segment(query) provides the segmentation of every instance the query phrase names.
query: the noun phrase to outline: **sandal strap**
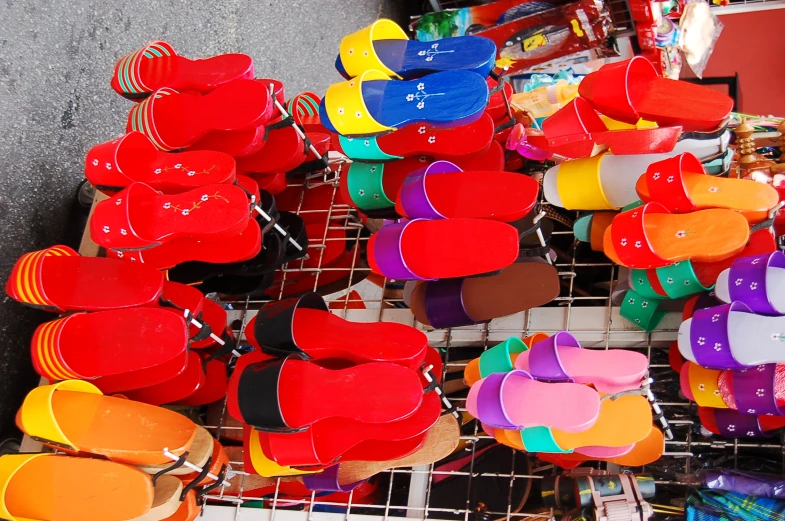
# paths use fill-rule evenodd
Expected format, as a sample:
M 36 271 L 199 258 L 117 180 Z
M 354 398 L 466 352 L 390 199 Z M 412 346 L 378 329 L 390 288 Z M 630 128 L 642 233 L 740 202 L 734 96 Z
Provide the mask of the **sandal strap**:
M 723 399 L 719 387 L 718 380 L 720 375 L 720 371 L 713 369 L 707 369 L 697 364 L 689 362 L 685 363 L 689 382 L 690 391 L 696 403 L 700 406 L 723 409 L 728 408 Z
M 143 60 L 160 58 L 164 56 L 175 56 L 176 53 L 171 45 L 162 41 L 156 41 L 143 48 L 122 58 L 118 63 L 115 69 L 117 84 L 123 93 L 131 97 L 139 97 L 153 92 L 154 88 L 145 84 L 141 77 L 140 71 Z
M 701 163 L 692 153 L 684 153 L 668 159 L 652 163 L 645 172 L 647 186 L 651 200 L 658 202 L 674 213 L 683 213 L 692 211 L 697 208 L 690 198 L 685 185 L 683 176 L 684 172 L 705 173 Z
M 776 386 L 776 380 L 777 364 L 767 364 L 752 368 L 733 371 L 732 381 L 734 398 L 737 410 L 743 414 L 758 415 L 768 414 L 780 416 L 785 415 L 785 408 L 778 405 L 775 392 Z
M 23 403 L 20 413 L 20 422 L 24 431 L 34 439 L 50 445 L 75 451 L 79 449 L 61 429 L 53 411 L 52 400 L 54 393 L 59 390 L 68 391 L 75 391 L 84 393 L 102 395 L 101 391 L 91 383 L 80 380 L 67 380 L 52 385 L 40 386 L 30 391 Z
M 44 309 L 61 309 L 47 296 L 44 282 L 41 277 L 44 262 L 47 257 L 80 256 L 77 252 L 66 246 L 54 246 L 46 249 L 24 254 L 16 261 L 6 288 L 7 293 L 16 300 L 28 305 Z
M 302 480 L 305 487 L 312 491 L 346 492 L 350 492 L 367 480 L 363 480 L 353 483 L 345 485 L 341 485 L 338 480 L 338 475 L 340 464 L 336 464 L 319 473 L 311 474 L 303 476 Z
M 426 184 L 426 177 L 429 175 L 435 175 L 447 173 L 462 172 L 464 171 L 456 165 L 448 161 L 440 160 L 432 163 L 409 174 L 404 181 L 399 192 L 398 196 L 405 212 L 409 217 L 431 219 L 443 219 L 447 218 L 435 208 L 428 195 Z
M 133 183 L 126 189 L 101 202 L 96 208 L 90 223 L 92 237 L 95 242 L 108 249 L 121 250 L 135 250 L 151 248 L 160 244 L 160 242 L 146 239 L 139 236 L 136 232 L 130 219 L 130 205 L 133 199 L 153 198 L 160 193 L 142 183 Z
M 298 346 L 294 333 L 295 312 L 299 309 L 309 309 L 330 312 L 323 298 L 315 292 L 308 292 L 298 298 L 291 298 L 265 304 L 256 315 L 253 331 L 255 339 L 260 345 L 265 353 L 277 356 L 296 355 L 303 359 L 310 359 L 309 355 Z
M 785 268 L 785 253 L 778 251 L 777 252 L 745 257 L 734 260 L 729 272 L 728 285 L 731 302 L 736 301 L 741 301 L 751 308 L 753 312 L 768 315 L 777 315 L 782 314 L 771 305 L 767 284 L 767 273 L 770 267 L 777 269 Z
M 502 390 L 507 379 L 511 377 L 523 376 L 530 379 L 534 379 L 528 372 L 517 369 L 506 373 L 495 373 L 490 375 L 483 380 L 477 396 L 477 416 L 483 423 L 495 428 L 510 429 L 516 430 L 520 428 L 518 425 L 511 423 L 506 414 L 501 400 Z
M 550 428 L 542 426 L 526 428 L 521 431 L 521 438 L 527 452 L 537 452 L 563 454 L 573 453 L 573 449 L 566 450 L 561 448 L 556 441 Z
M 37 328 L 32 339 L 32 361 L 37 372 L 51 381 L 80 379 L 88 378 L 79 374 L 70 368 L 68 364 L 62 357 L 59 351 L 59 338 L 69 319 L 75 315 L 70 315 L 63 318 L 47 322 Z
M 321 99 L 315 94 L 311 92 L 304 92 L 290 99 L 286 105 L 287 112 L 293 117 L 296 124 L 300 126 L 305 124 L 312 123 L 315 118 L 318 122 L 319 112 L 319 106 Z
M 730 409 L 715 409 L 714 412 L 716 423 L 721 435 L 727 438 L 766 437 L 770 437 L 773 435 L 763 431 L 760 426 L 758 416 L 743 414 L 738 411 Z
M 485 378 L 494 373 L 506 373 L 515 369 L 511 356 L 529 350 L 528 345 L 522 340 L 516 337 L 510 337 L 505 341 L 483 352 L 479 358 L 480 377 Z
M 405 261 L 403 252 L 401 250 L 401 240 L 406 228 L 411 224 L 423 219 L 414 219 L 406 222 L 401 222 L 385 225 L 382 229 L 377 232 L 374 250 L 375 259 L 378 266 L 383 275 L 390 279 L 401 280 L 429 280 L 418 275 L 411 271 Z
M 645 218 L 649 214 L 670 213 L 664 206 L 658 203 L 650 202 L 641 207 L 621 213 L 615 217 L 611 226 L 611 234 L 613 245 L 617 255 L 624 265 L 637 268 L 655 268 L 672 264 L 655 253 L 646 235 Z
M 292 356 L 286 358 L 249 364 L 243 371 L 238 381 L 238 405 L 245 422 L 260 431 L 267 432 L 296 433 L 307 429 L 307 427 L 299 428 L 293 428 L 287 425 L 281 411 L 278 396 L 279 380 L 284 365 Z
M 463 285 L 465 278 L 451 278 L 429 282 L 426 287 L 425 296 L 425 313 L 432 327 L 439 329 L 444 328 L 457 327 L 475 324 L 475 320 L 467 312 L 462 294 Z
M 649 332 L 655 329 L 665 315 L 665 311 L 662 310 L 660 304 L 662 299 L 645 297 L 633 290 L 628 290 L 625 294 L 620 310 L 620 315 L 624 318 L 635 324 L 645 331 Z
M 551 149 L 586 142 L 593 142 L 592 132 L 607 132 L 607 128 L 596 112 L 584 98 L 576 97 L 543 122 L 542 129 L 548 141 L 548 145 Z
M 746 367 L 734 358 L 730 343 L 728 330 L 730 313 L 735 312 L 752 313 L 751 309 L 741 301 L 698 310 L 693 314 L 690 330 L 690 344 L 697 363 L 705 367 L 715 369 L 742 369 Z
M 539 381 L 552 382 L 574 382 L 573 378 L 569 376 L 561 360 L 560 351 L 563 350 L 581 349 L 582 347 L 577 339 L 570 333 L 565 331 L 561 331 L 552 336 L 545 339 L 532 346 L 529 356 L 529 371 L 532 376 Z
M 389 199 L 384 191 L 383 180 L 385 165 L 380 163 L 365 163 L 355 162 L 350 165 L 346 175 L 349 194 L 352 200 L 361 211 L 384 209 L 396 206 L 395 202 Z
M 618 208 L 610 203 L 603 189 L 601 181 L 601 171 L 602 163 L 605 153 L 600 155 L 564 162 L 558 166 L 557 179 L 558 193 L 564 207 L 569 210 L 610 210 Z
M 666 295 L 672 299 L 676 299 L 681 298 L 712 289 L 714 285 L 707 287 L 703 285 L 696 275 L 692 262 L 688 260 L 674 263 L 674 264 L 653 270 L 654 274 Z
M 373 42 L 377 40 L 408 40 L 407 35 L 398 24 L 388 19 L 380 19 L 363 29 L 355 32 L 344 37 L 340 45 L 340 59 L 347 74 L 351 77 L 358 76 L 369 70 L 377 70 L 383 72 L 386 76 L 401 79 L 399 75 L 384 64 L 376 52 Z
M 179 94 L 176 90 L 164 87 L 155 91 L 152 95 L 133 107 L 129 115 L 129 121 L 131 129 L 145 134 L 159 150 L 170 152 L 178 148 L 168 145 L 158 132 L 155 124 L 154 109 L 155 101 L 164 97 Z
M 25 453 L 21 454 L 12 454 L 4 455 L 0 460 L 0 518 L 16 521 L 38 521 L 32 519 L 15 517 L 8 509 L 5 498 L 8 487 L 17 472 L 24 466 L 34 459 L 42 457 L 59 457 L 49 453 Z
M 126 155 L 138 155 L 138 153 L 157 149 L 145 134 L 134 131 L 114 140 L 94 146 L 87 152 L 85 174 L 88 180 L 98 189 L 102 191 L 119 191 L 131 184 L 133 180 L 124 173 L 118 160 L 122 150 L 127 150 Z
M 387 75 L 377 70 L 367 70 L 361 75 L 351 80 L 334 84 L 328 88 L 323 101 L 330 121 L 339 134 L 354 136 L 382 134 L 395 130 L 395 128 L 386 126 L 380 123 L 371 115 L 364 101 L 362 87 L 363 81 L 391 81 Z
M 593 90 L 593 97 L 589 101 L 597 109 L 606 116 L 615 120 L 635 125 L 641 117 L 632 105 L 630 88 L 644 88 L 637 85 L 637 81 L 632 85 L 627 81 L 632 77 L 644 79 L 657 77 L 658 75 L 653 65 L 645 58 L 637 56 L 629 60 L 605 65 L 592 74 L 597 76 L 591 79 L 596 86 Z
M 350 158 L 357 161 L 362 161 L 381 162 L 402 159 L 404 157 L 389 154 L 382 150 L 376 137 L 358 138 L 347 137 L 340 135 L 339 140 L 341 148 L 346 155 Z

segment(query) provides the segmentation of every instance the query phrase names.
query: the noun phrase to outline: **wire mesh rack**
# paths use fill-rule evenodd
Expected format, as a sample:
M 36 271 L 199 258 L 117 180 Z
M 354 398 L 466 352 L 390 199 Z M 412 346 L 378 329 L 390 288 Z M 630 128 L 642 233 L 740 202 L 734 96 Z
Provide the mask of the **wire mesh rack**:
M 551 242 L 561 283 L 561 293 L 551 304 L 476 326 L 437 330 L 418 324 L 404 302 L 400 286 L 386 280 L 377 286 L 366 279 L 371 272 L 363 258 L 368 234 L 363 232 L 363 221 L 353 208 L 341 202 L 337 186 L 344 165 L 337 165 L 333 173 L 313 175 L 296 185 L 302 189 L 296 211 L 305 219 L 324 219 L 328 224 L 322 237 L 309 237 L 308 259 L 295 261 L 283 268 L 270 300 L 287 297 L 287 279 L 307 271 L 313 282 L 311 289 L 322 292 L 332 312 L 355 322 L 389 321 L 409 324 L 426 332 L 431 346 L 440 350 L 444 359 L 444 390 L 459 411 L 465 411 L 466 388 L 461 383 L 464 366 L 486 349 L 512 336 L 522 337 L 540 331 L 550 334 L 567 329 L 586 347 L 598 349 L 626 348 L 647 354 L 653 390 L 674 434 L 666 442 L 664 457 L 648 467 L 622 470 L 652 473 L 658 486 L 657 503 L 683 504 L 691 474 L 706 468 L 735 468 L 785 473 L 785 448 L 782 436 L 764 440 L 723 440 L 701 428 L 694 406 L 679 394 L 678 376 L 668 365 L 667 347 L 676 339 L 681 313 L 668 312 L 655 333 L 645 333 L 620 317 L 618 297 L 626 279 L 626 270 L 610 263 L 607 258 L 574 239 L 570 226 L 576 214 L 548 210 L 556 225 Z M 524 453 L 496 446 L 505 453 L 489 466 L 483 459 L 491 440 L 473 419 L 462 427 L 462 465 L 441 466 L 438 462 L 428 466 L 383 471 L 376 479 L 374 492 L 358 500 L 353 492 L 337 498 L 314 493 L 307 499 L 282 498 L 281 480 L 271 479 L 264 494 L 251 494 L 245 481 L 253 479 L 240 470 L 233 479 L 233 489 L 216 488 L 203 508 L 202 519 L 212 521 L 260 519 L 336 521 L 350 516 L 372 519 L 399 517 L 493 521 L 504 519 L 551 517 L 551 510 L 538 507 L 538 482 L 545 474 L 554 472 L 552 465 L 542 464 L 537 468 Z M 229 323 L 242 341 L 245 326 L 267 300 L 249 298 L 222 302 L 228 310 Z M 241 441 L 242 426 L 226 415 L 225 404 L 213 404 L 206 426 L 218 439 Z M 340 267 L 322 266 L 322 258 L 330 240 L 344 241 L 352 265 Z M 324 210 L 305 209 L 303 202 L 313 190 L 330 191 L 330 206 Z M 242 468 L 242 458 L 233 458 L 233 467 Z M 328 237 L 330 231 L 344 232 L 340 238 Z M 323 277 L 338 280 L 322 287 Z

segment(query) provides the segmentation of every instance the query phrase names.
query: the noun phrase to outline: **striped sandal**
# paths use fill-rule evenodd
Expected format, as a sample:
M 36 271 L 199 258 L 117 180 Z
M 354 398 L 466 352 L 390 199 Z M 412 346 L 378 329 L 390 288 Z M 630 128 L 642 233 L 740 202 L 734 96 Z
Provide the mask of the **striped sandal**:
M 253 79 L 254 75 L 253 61 L 250 56 L 243 54 L 226 54 L 204 59 L 192 60 L 178 55 L 168 42 L 156 41 L 124 57 L 116 64 L 111 83 L 112 88 L 120 95 L 133 100 L 145 98 L 156 90 L 163 87 L 206 93 L 224 84 L 236 79 Z

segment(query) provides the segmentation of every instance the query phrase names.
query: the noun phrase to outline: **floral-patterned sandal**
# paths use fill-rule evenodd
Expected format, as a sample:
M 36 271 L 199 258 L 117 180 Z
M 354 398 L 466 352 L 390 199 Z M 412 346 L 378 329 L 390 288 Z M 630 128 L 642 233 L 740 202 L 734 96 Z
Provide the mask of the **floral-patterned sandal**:
M 238 234 L 247 228 L 250 215 L 249 202 L 245 191 L 237 186 L 223 184 L 206 186 L 176 195 L 164 195 L 142 183 L 133 183 L 126 189 L 96 206 L 90 222 L 91 237 L 98 245 L 117 250 L 143 250 L 181 237 L 206 238 L 230 237 Z
M 755 313 L 767 315 L 785 315 L 785 254 L 781 250 L 776 252 L 739 258 L 734 261 L 731 267 L 720 274 L 717 283 L 715 292 L 718 299 L 727 303 L 740 301 L 748 305 Z
M 363 137 L 384 134 L 414 123 L 426 123 L 432 126 L 450 128 L 469 124 L 481 118 L 488 101 L 488 89 L 484 78 L 470 71 L 451 71 L 435 73 L 419 80 L 393 81 L 385 74 L 377 70 L 370 70 L 353 79 L 330 86 L 320 104 L 320 121 L 329 130 L 348 137 Z
M 208 92 L 219 86 L 236 79 L 253 79 L 254 75 L 253 61 L 250 56 L 243 54 L 224 54 L 205 59 L 192 60 L 179 55 L 169 43 L 162 41 L 155 41 L 139 50 L 120 59 L 116 65 L 111 82 L 112 88 L 119 94 L 130 99 L 144 98 L 159 88 L 166 87 L 182 90 Z
M 710 432 L 730 439 L 739 438 L 773 437 L 775 431 L 785 426 L 785 417 L 747 414 L 731 409 L 716 409 L 708 407 L 698 407 L 698 413 L 703 427 Z
M 131 132 L 121 137 L 93 147 L 87 152 L 85 175 L 92 185 L 102 192 L 109 193 L 120 191 L 134 182 L 143 182 L 155 189 L 168 194 L 179 193 L 200 186 L 211 184 L 232 183 L 235 178 L 235 160 L 230 156 L 221 152 L 209 151 L 190 151 L 175 155 L 162 152 L 141 132 Z
M 273 110 L 273 106 L 268 88 L 260 82 L 252 80 L 234 80 L 203 96 L 187 93 L 182 93 L 170 88 L 160 88 L 149 97 L 131 109 L 126 126 L 126 132 L 138 131 L 146 134 L 158 149 L 170 151 L 186 148 L 212 130 L 234 131 L 259 127 L 269 119 Z

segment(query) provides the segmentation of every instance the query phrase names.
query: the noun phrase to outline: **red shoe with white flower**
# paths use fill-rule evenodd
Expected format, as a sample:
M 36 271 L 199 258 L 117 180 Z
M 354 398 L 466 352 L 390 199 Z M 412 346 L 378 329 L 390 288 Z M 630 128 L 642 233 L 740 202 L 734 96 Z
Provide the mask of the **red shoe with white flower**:
M 90 221 L 90 231 L 92 239 L 101 246 L 118 250 L 140 250 L 150 248 L 182 237 L 205 238 L 231 237 L 246 229 L 250 216 L 249 202 L 246 192 L 238 186 L 223 184 L 207 185 L 181 194 L 171 195 L 162 194 L 144 183 L 132 183 L 128 188 L 97 205 Z

